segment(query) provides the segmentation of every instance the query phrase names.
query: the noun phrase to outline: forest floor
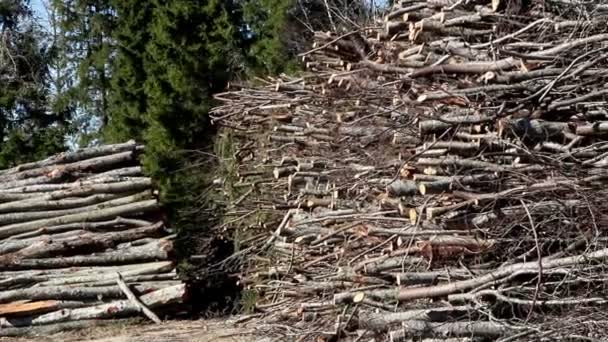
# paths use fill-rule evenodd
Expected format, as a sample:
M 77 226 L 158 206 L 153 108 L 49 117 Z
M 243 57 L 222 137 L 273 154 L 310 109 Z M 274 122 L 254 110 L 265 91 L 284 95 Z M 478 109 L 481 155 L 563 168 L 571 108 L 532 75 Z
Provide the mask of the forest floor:
M 0 342 L 23 342 L 27 341 L 48 342 L 55 341 L 74 342 L 78 341 L 95 342 L 152 342 L 156 341 L 177 342 L 241 342 L 264 341 L 268 339 L 246 326 L 236 325 L 233 320 L 218 320 L 168 321 L 159 325 L 135 323 L 129 324 L 118 324 L 70 332 L 64 332 L 47 336 L 38 336 L 26 338 L 0 338 Z

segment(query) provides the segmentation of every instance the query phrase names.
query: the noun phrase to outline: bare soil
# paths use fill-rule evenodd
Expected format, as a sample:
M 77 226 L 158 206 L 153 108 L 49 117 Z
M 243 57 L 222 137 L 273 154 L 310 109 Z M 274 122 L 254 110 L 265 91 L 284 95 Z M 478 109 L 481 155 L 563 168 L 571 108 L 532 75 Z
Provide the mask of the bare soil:
M 194 321 L 170 321 L 159 325 L 145 324 L 119 324 L 76 331 L 60 333 L 49 336 L 39 336 L 27 338 L 0 338 L 0 342 L 23 342 L 27 341 L 46 342 L 56 341 L 73 342 L 156 342 L 239 342 L 270 341 L 270 339 L 256 332 L 253 328 L 242 325 L 237 326 L 234 321 L 220 320 L 196 320 Z

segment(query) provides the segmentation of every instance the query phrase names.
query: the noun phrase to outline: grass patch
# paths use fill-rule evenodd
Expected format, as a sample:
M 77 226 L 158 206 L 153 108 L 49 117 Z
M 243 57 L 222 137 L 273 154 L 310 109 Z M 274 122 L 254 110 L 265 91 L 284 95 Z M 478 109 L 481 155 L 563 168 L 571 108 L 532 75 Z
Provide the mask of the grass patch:
M 253 290 L 249 289 L 242 291 L 242 294 L 240 304 L 241 308 L 241 312 L 245 314 L 251 314 L 255 312 L 256 305 L 258 298 L 257 292 Z

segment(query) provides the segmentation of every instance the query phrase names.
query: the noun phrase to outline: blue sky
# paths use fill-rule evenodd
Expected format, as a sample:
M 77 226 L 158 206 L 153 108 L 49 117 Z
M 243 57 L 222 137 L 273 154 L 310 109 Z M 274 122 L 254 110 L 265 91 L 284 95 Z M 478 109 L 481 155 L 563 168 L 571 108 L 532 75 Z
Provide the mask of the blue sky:
M 35 15 L 37 19 L 41 19 L 40 23 L 45 26 L 48 26 L 48 18 L 47 13 L 44 6 L 44 2 L 47 0 L 31 0 L 32 9 L 34 10 Z

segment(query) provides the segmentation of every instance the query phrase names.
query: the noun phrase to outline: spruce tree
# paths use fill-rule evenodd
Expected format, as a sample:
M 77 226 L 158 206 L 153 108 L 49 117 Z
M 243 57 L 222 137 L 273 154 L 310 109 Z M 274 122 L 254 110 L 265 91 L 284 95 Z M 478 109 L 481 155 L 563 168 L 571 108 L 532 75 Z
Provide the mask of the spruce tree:
M 166 202 L 183 201 L 185 194 L 205 185 L 203 180 L 193 179 L 191 169 L 189 174 L 177 172 L 188 166 L 189 160 L 182 152 L 207 148 L 212 138 L 208 117 L 208 112 L 211 106 L 211 94 L 224 88 L 230 76 L 231 67 L 240 60 L 238 48 L 239 32 L 233 21 L 230 2 L 222 0 L 211 0 L 204 3 L 184 0 L 167 2 L 154 0 L 149 31 L 150 35 L 144 58 L 146 106 L 146 127 L 145 140 L 147 145 L 146 164 L 149 171 L 163 181 Z
M 266 74 L 275 74 L 294 67 L 294 60 L 290 43 L 295 43 L 294 33 L 301 31 L 301 25 L 291 15 L 294 11 L 294 2 L 290 0 L 248 0 L 243 3 L 243 20 L 247 28 L 249 45 L 246 50 L 249 73 Z
M 72 74 L 71 87 L 65 92 L 76 112 L 74 124 L 78 126 L 80 133 L 80 143 L 85 145 L 90 141 L 98 137 L 99 129 L 106 125 L 108 120 L 107 115 L 109 104 L 108 94 L 111 86 L 111 69 L 114 53 L 114 43 L 113 34 L 116 18 L 115 11 L 109 0 L 53 0 L 53 6 L 57 13 L 65 42 L 65 56 L 69 61 L 67 68 Z
M 45 157 L 64 149 L 65 124 L 70 119 L 63 114 L 53 112 L 49 102 L 49 86 L 48 82 L 50 57 L 49 46 L 45 43 L 47 39 L 40 27 L 34 22 L 28 1 L 0 1 L 0 169 L 17 164 Z
M 115 58 L 113 62 L 111 85 L 109 94 L 108 123 L 103 132 L 106 141 L 117 142 L 133 139 L 143 141 L 147 123 L 146 115 L 147 109 L 147 97 L 144 86 L 147 76 L 144 66 L 144 61 L 147 45 L 150 41 L 150 26 L 152 11 L 152 2 L 143 2 L 135 0 L 116 0 L 112 2 L 117 16 L 115 29 L 112 33 L 115 44 Z

